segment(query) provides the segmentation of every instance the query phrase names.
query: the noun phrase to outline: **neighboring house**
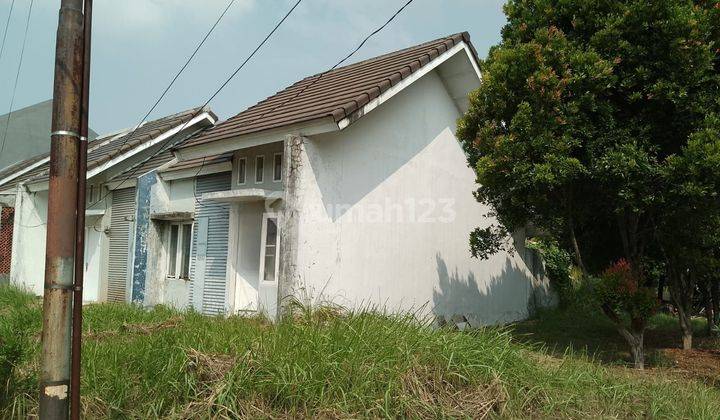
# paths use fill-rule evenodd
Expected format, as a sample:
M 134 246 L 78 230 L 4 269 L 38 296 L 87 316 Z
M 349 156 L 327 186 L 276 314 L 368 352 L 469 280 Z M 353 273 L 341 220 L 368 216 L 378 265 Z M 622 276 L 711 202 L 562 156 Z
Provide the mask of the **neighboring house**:
M 523 232 L 515 234 L 516 253 L 499 253 L 486 261 L 471 258 L 467 236 L 473 228 L 493 222 L 484 216 L 491 210 L 474 200 L 475 177 L 455 136 L 456 121 L 468 107 L 468 94 L 482 83 L 477 57 L 466 33 L 457 34 L 303 79 L 243 112 L 181 143 L 166 160 L 137 180 L 144 185 L 142 212 L 135 217 L 145 221 L 136 241 L 133 286 L 134 300 L 147 304 L 166 303 L 192 307 L 205 313 L 252 313 L 260 311 L 274 317 L 290 297 L 317 304 L 330 302 L 350 308 L 370 307 L 391 311 L 416 311 L 435 314 L 441 322 L 462 320 L 485 324 L 509 322 L 527 317 L 534 306 L 549 304 L 552 300 L 540 263 L 524 245 Z
M 169 149 L 145 163 L 129 169 L 114 178 L 122 179 L 132 175 L 136 182 L 138 207 L 135 216 L 135 243 L 133 256 L 132 289 L 132 300 L 137 303 L 152 305 L 165 304 L 182 309 L 193 307 L 200 312 L 215 314 L 226 312 L 224 305 L 225 283 L 225 267 L 227 251 L 228 206 L 218 203 L 203 202 L 200 197 L 205 192 L 230 189 L 233 153 L 228 153 L 178 163 Z M 198 268 L 197 237 L 202 237 L 203 243 L 210 243 L 209 256 L 201 263 L 204 268 Z M 202 299 L 192 298 L 206 294 L 214 298 Z M 213 222 L 209 231 L 208 220 Z M 212 287 L 213 281 L 218 286 Z
M 1 174 L 12 173 L 23 168 L 25 164 L 32 163 L 33 158 L 49 153 L 52 109 L 52 99 L 0 116 L 0 180 L 4 178 Z M 14 196 L 0 196 L 0 210 L 2 214 L 0 221 L 0 278 L 9 276 L 14 213 Z M 90 129 L 89 136 L 91 140 L 96 138 L 96 133 Z
M 129 301 L 131 262 L 134 241 L 134 216 L 136 212 L 136 197 L 135 180 L 131 177 L 116 179 L 116 175 L 152 159 L 165 149 L 214 124 L 218 118 L 209 110 L 197 108 L 141 124 L 136 130 L 129 129 L 94 140 L 88 144 L 87 196 L 85 238 L 85 278 L 84 301 Z M 11 265 L 11 281 L 39 295 L 43 293 L 48 195 L 49 155 L 45 154 L 31 159 L 10 172 L 0 172 L 0 196 L 14 198 L 15 213 Z

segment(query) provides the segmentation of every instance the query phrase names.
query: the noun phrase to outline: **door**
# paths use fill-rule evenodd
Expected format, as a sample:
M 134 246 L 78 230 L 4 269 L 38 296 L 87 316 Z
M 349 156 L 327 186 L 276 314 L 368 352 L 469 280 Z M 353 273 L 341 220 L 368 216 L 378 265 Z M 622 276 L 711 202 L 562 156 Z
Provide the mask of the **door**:
M 258 305 L 259 279 L 258 274 L 261 249 L 262 216 L 264 209 L 263 202 L 250 202 L 235 205 L 233 211 L 235 229 L 234 254 L 234 265 L 233 263 L 235 285 L 234 289 L 235 297 L 233 310 L 237 312 L 258 311 Z
M 190 288 L 192 306 L 199 312 L 210 315 L 223 314 L 227 312 L 226 304 L 227 286 L 227 263 L 230 259 L 228 251 L 230 204 L 203 200 L 196 200 L 195 209 L 195 225 L 193 229 L 193 240 L 190 265 L 190 276 L 192 284 Z M 205 193 L 230 190 L 231 174 L 226 172 L 197 178 L 195 185 L 195 197 L 201 197 Z
M 85 236 L 85 269 L 83 289 L 83 301 L 94 302 L 98 301 L 99 297 L 101 256 L 101 238 L 102 232 L 98 232 L 93 226 L 87 226 Z
M 130 297 L 128 291 L 131 283 L 130 279 L 133 241 L 135 209 L 135 187 L 112 191 L 112 204 L 110 218 L 108 265 L 108 302 L 127 302 Z

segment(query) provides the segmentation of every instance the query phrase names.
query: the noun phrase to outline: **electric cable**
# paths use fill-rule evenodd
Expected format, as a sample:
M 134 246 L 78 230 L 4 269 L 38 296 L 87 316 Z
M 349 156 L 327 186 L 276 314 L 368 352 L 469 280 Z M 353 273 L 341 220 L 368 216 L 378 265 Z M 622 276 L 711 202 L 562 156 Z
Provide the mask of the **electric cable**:
M 7 117 L 2 140 L 2 143 L 0 147 L 0 155 L 1 157 L 6 142 L 7 134 L 13 110 L 14 102 L 20 74 L 23 61 L 26 43 L 28 32 L 32 11 L 34 0 L 31 0 L 29 6 L 24 35 L 22 44 L 20 57 L 17 70 L 13 89 L 11 97 L 10 108 Z

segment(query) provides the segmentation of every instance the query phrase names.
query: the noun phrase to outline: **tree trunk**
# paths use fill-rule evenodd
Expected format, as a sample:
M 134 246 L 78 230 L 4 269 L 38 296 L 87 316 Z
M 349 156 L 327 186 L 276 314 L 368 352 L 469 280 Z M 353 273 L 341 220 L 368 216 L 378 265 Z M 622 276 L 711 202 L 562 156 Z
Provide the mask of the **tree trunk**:
M 660 303 L 664 302 L 664 290 L 666 282 L 665 276 L 661 276 L 658 280 L 657 294 L 657 298 Z
M 644 330 L 636 331 L 631 331 L 620 325 L 615 324 L 621 335 L 625 338 L 630 347 L 630 352 L 633 358 L 634 365 L 635 369 L 644 370 Z
M 632 331 L 624 326 L 623 323 L 622 318 L 607 305 L 602 306 L 603 311 L 615 325 L 617 330 L 629 345 L 635 368 L 640 370 L 644 370 L 644 331 L 645 329 L 644 322 L 637 320 L 631 323 L 633 326 Z
M 720 322 L 720 279 L 714 279 L 709 280 L 710 286 L 709 288 L 713 310 L 714 317 L 713 320 L 713 326 L 717 326 Z
M 580 248 L 576 236 L 574 226 L 574 222 L 572 216 L 568 214 L 568 231 L 575 256 L 576 263 L 578 267 L 582 271 L 583 276 L 587 276 L 587 271 L 582 258 Z
M 692 348 L 692 337 L 693 333 L 691 320 L 692 312 L 692 303 L 695 285 L 693 276 L 686 272 L 682 272 L 675 267 L 671 266 L 669 271 L 670 287 L 671 296 L 677 310 L 682 340 L 682 350 L 688 350 Z
M 706 320 L 706 331 L 708 336 L 712 334 L 713 329 L 714 325 L 714 309 L 712 303 L 710 288 L 710 283 L 708 280 L 704 280 L 701 285 L 702 294 L 703 298 L 703 303 Z
M 692 349 L 692 342 L 693 334 L 691 317 L 689 312 L 682 305 L 678 305 L 677 307 L 680 326 L 682 337 L 682 350 L 688 350 Z

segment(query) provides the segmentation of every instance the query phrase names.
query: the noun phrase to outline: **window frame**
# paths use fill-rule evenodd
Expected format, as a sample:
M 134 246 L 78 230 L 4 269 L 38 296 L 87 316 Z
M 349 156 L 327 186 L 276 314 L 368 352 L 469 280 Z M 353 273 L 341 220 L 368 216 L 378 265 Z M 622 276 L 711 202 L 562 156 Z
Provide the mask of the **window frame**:
M 283 152 L 273 153 L 273 182 L 281 182 L 283 177 Z M 275 169 L 276 161 L 275 161 L 278 156 L 280 156 L 280 174 L 279 178 L 275 178 Z
M 256 184 L 260 184 L 264 182 L 264 178 L 265 166 L 264 167 L 265 156 L 263 155 L 256 155 L 255 160 L 255 165 L 254 169 L 255 175 L 255 182 Z M 259 173 L 258 171 L 258 162 L 262 160 L 262 169 Z M 258 175 L 260 175 L 260 179 L 258 181 Z
M 192 220 L 189 221 L 185 220 L 166 223 L 167 231 L 165 236 L 166 240 L 166 252 L 165 277 L 170 279 L 190 281 L 190 267 L 191 263 L 192 245 L 194 230 L 194 224 Z M 187 277 L 181 277 L 182 267 L 182 260 L 184 243 L 183 242 L 183 231 L 188 228 L 190 232 L 189 238 L 190 246 L 188 249 L 188 273 Z M 171 275 L 170 272 L 170 264 L 173 259 L 171 253 L 170 254 L 172 235 L 172 226 L 178 226 L 178 236 L 174 259 L 175 263 L 175 274 Z
M 262 284 L 277 284 L 279 276 L 279 267 L 280 257 L 279 253 L 281 233 L 280 222 L 281 218 L 279 213 L 264 213 L 263 215 L 261 233 L 261 249 L 259 273 L 259 279 Z M 266 248 L 268 219 L 275 219 L 277 226 L 275 252 L 275 263 L 274 280 L 265 280 L 264 276 L 266 256 Z
M 245 157 L 240 157 L 236 160 L 238 161 L 237 168 L 238 175 L 237 176 L 236 181 L 238 185 L 245 185 L 247 182 L 247 158 Z M 240 163 L 241 161 L 245 163 L 241 167 Z M 242 174 L 242 180 L 241 182 L 240 178 Z M 242 172 L 241 170 L 242 167 Z

